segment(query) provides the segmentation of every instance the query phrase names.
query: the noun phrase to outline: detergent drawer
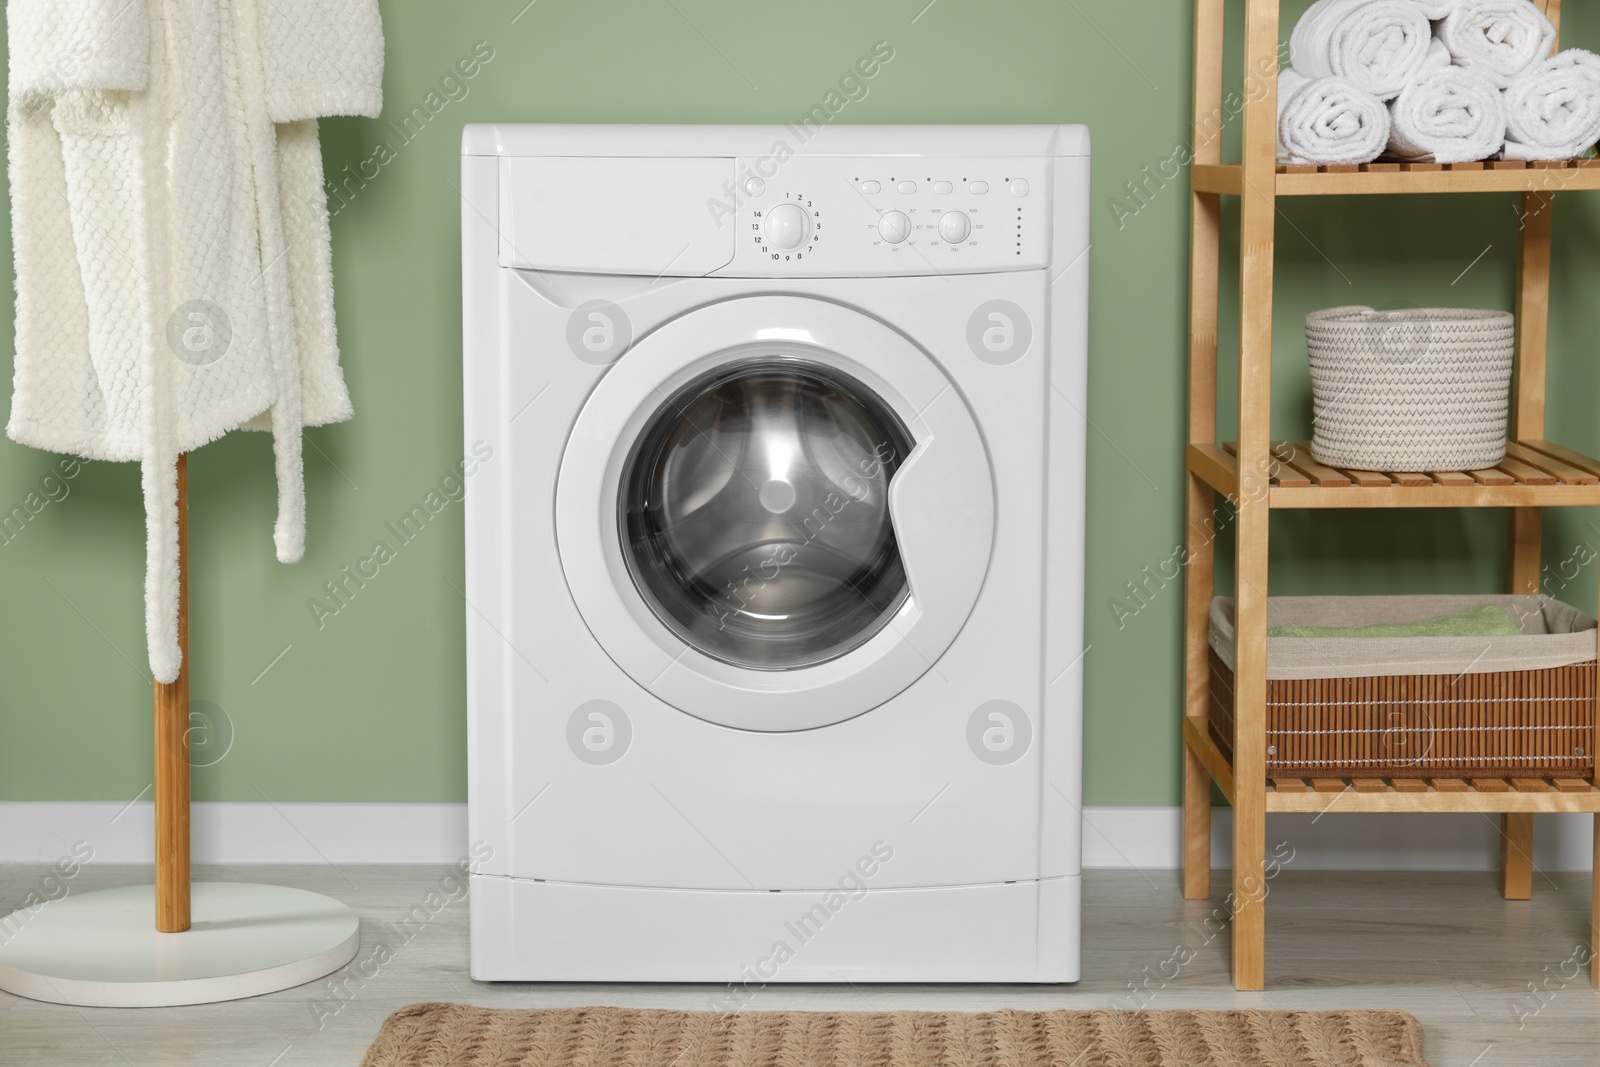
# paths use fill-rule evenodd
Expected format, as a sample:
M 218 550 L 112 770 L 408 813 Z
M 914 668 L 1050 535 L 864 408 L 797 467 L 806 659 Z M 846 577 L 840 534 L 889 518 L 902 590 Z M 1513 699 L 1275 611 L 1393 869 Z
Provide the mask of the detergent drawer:
M 500 160 L 500 262 L 501 267 L 621 275 L 699 277 L 729 264 L 734 255 L 734 223 L 731 217 L 707 207 L 725 198 L 735 172 L 733 158 L 511 157 Z

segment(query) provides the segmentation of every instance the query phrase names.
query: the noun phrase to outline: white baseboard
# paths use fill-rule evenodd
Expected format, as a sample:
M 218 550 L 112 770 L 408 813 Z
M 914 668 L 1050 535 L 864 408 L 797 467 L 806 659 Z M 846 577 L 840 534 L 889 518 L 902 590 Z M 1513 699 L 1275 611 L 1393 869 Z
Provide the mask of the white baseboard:
M 463 804 L 199 802 L 192 809 L 192 857 L 200 864 L 450 864 L 466 855 L 466 812 Z M 1491 870 L 1498 865 L 1498 820 L 1475 815 L 1278 814 L 1268 819 L 1269 851 L 1281 840 L 1295 848 L 1294 869 Z M 153 808 L 150 803 L 70 802 L 0 802 L 0 863 L 54 862 L 80 840 L 93 847 L 96 863 L 148 863 L 153 851 Z M 1093 807 L 1085 809 L 1084 867 L 1162 870 L 1178 868 L 1181 855 L 1181 812 L 1172 807 Z M 1535 818 L 1535 866 L 1548 871 L 1590 870 L 1593 838 L 1590 816 L 1541 814 Z M 1230 866 L 1232 813 L 1221 807 L 1213 812 L 1213 867 Z
M 466 856 L 467 821 L 465 804 L 196 802 L 191 808 L 191 857 L 196 864 L 450 864 Z M 0 802 L 0 862 L 53 862 L 79 840 L 94 848 L 95 863 L 150 863 L 154 846 L 154 814 L 152 802 Z

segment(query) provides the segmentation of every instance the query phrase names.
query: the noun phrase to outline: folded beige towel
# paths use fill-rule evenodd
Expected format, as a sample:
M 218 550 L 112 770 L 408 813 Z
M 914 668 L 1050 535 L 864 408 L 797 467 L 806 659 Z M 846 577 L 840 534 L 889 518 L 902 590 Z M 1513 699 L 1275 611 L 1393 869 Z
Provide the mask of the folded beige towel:
M 1434 637 L 1473 637 L 1504 636 L 1522 633 L 1521 627 L 1504 609 L 1492 604 L 1414 621 L 1382 623 L 1357 626 L 1285 625 L 1268 628 L 1268 637 L 1330 638 L 1335 637 L 1353 638 Z

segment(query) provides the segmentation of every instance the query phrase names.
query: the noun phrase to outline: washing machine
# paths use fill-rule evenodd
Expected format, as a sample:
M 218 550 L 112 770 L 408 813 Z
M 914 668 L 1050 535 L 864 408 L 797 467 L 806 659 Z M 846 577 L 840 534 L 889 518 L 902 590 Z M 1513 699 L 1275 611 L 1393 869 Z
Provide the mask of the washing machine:
M 715 982 L 731 1006 L 768 982 L 1069 982 L 1078 980 L 1089 138 L 1083 126 L 821 127 L 474 125 L 465 129 L 462 168 L 471 971 L 476 980 Z

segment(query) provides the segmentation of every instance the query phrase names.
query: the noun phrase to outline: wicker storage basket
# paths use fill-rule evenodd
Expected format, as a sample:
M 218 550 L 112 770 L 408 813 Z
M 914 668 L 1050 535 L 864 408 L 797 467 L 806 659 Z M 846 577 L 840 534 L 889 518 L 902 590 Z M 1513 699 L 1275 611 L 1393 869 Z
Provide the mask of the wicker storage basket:
M 1290 597 L 1269 599 L 1269 625 L 1354 625 L 1423 619 L 1488 603 L 1504 606 L 1520 623 L 1524 633 L 1507 637 L 1335 638 L 1269 637 L 1266 724 L 1268 777 L 1467 778 L 1473 777 L 1586 778 L 1594 772 L 1596 622 L 1575 609 L 1543 596 L 1379 597 Z M 1224 753 L 1233 754 L 1233 601 L 1218 597 L 1211 606 L 1210 734 Z
M 1317 462 L 1335 467 L 1389 471 L 1469 470 L 1492 467 L 1503 459 L 1514 339 L 1514 316 L 1501 311 L 1434 308 L 1380 311 L 1362 305 L 1316 311 L 1306 317 L 1305 331 L 1313 391 L 1314 425 L 1312 452 Z

